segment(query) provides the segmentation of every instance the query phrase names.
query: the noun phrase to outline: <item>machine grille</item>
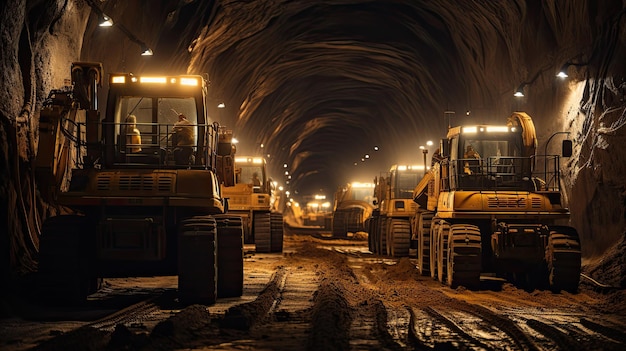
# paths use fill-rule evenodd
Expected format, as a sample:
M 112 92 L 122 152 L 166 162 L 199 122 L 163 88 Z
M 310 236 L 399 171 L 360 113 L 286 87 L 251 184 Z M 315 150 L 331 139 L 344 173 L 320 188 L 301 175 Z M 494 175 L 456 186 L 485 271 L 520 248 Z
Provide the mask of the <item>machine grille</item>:
M 144 177 L 137 175 L 120 175 L 118 182 L 119 188 L 121 190 L 130 190 L 134 191 L 141 190 L 151 190 L 152 188 L 151 179 L 146 179 L 151 181 L 149 182 L 144 182 Z
M 526 198 L 522 197 L 512 196 L 500 196 L 496 197 L 488 197 L 488 208 L 526 208 Z
M 157 182 L 157 191 L 168 192 L 172 191 L 172 177 L 169 175 L 162 175 L 158 177 Z
M 110 174 L 99 174 L 97 177 L 97 190 L 100 191 L 106 191 L 110 190 L 111 176 Z
M 97 182 L 96 186 L 98 191 L 109 191 L 113 190 L 130 191 L 146 191 L 171 192 L 174 184 L 174 176 L 171 174 L 156 174 L 152 173 L 144 174 L 118 174 L 116 178 L 116 173 L 102 173 L 97 175 Z
M 542 199 L 540 198 L 535 197 L 531 198 L 531 205 L 533 209 L 540 209 L 542 206 Z

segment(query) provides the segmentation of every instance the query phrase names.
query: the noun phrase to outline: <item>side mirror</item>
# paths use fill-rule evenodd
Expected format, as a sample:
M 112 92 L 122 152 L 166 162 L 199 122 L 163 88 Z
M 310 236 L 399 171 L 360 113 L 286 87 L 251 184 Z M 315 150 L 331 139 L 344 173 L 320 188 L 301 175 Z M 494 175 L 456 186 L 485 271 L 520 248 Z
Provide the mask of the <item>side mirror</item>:
M 562 157 L 571 157 L 572 155 L 572 151 L 573 147 L 572 142 L 571 140 L 563 140 L 562 145 Z

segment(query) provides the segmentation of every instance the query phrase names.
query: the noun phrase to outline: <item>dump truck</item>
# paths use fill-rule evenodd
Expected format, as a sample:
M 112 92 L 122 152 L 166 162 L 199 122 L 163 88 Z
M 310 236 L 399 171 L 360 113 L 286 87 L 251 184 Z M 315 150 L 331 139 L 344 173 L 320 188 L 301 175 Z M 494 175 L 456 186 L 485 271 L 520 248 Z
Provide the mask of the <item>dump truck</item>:
M 363 232 L 367 230 L 365 225 L 367 220 L 371 215 L 373 208 L 373 192 L 374 184 L 365 182 L 352 182 L 344 186 L 340 186 L 335 193 L 332 216 L 332 233 L 333 237 L 343 238 L 347 237 L 349 232 L 352 233 Z
M 375 207 L 368 223 L 368 245 L 371 252 L 377 254 L 388 255 L 394 257 L 408 257 L 411 248 L 412 224 L 416 216 L 418 206 L 413 200 L 413 190 L 424 175 L 424 166 L 393 164 L 389 171 L 379 176 L 374 179 L 374 203 Z
M 469 125 L 449 128 L 446 138 L 441 140 L 438 156 L 433 162 L 433 166 L 414 190 L 414 201 L 419 205 L 413 238 L 418 241 L 418 265 L 423 274 L 428 274 L 451 287 L 464 286 L 471 288 L 479 288 L 481 276 L 509 279 L 527 286 L 544 287 L 556 291 L 577 291 L 581 267 L 580 239 L 575 228 L 567 225 L 570 213 L 563 203 L 560 181 L 560 157 L 571 155 L 571 141 L 564 139 L 562 155 L 536 155 L 537 139 L 532 117 L 523 112 L 515 112 L 501 125 Z
M 218 149 L 231 151 L 231 145 L 219 145 L 220 125 L 209 118 L 207 107 L 208 81 L 201 75 L 159 76 L 145 76 L 129 74 L 110 74 L 105 116 L 101 119 L 98 107 L 98 88 L 102 86 L 103 71 L 100 63 L 78 62 L 72 65 L 71 74 L 73 86 L 53 91 L 41 112 L 39 150 L 36 161 L 40 191 L 61 210 L 43 222 L 39 251 L 39 279 L 44 297 L 60 303 L 80 303 L 97 290 L 103 277 L 178 275 L 178 298 L 183 304 L 198 303 L 211 304 L 219 297 L 241 296 L 243 289 L 243 230 L 241 217 L 227 213 L 227 205 L 219 185 L 235 179 L 229 153 L 218 155 Z M 231 173 L 220 174 L 215 167 L 219 164 Z
M 274 205 L 274 185 L 267 172 L 267 164 L 264 157 L 254 156 L 236 155 L 234 159 L 235 175 L 235 186 L 222 187 L 223 195 L 228 199 L 229 207 L 229 213 L 236 214 L 242 218 L 244 231 L 244 242 L 248 244 L 255 244 L 256 253 L 282 252 L 283 246 L 283 216 Z

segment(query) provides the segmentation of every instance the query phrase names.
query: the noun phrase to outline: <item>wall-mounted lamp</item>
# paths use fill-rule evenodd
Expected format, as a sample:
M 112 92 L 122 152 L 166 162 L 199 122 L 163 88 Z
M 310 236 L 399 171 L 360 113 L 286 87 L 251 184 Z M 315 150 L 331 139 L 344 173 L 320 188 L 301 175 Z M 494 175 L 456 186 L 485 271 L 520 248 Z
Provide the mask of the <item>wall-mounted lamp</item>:
M 109 27 L 113 26 L 113 22 L 111 18 L 104 14 L 103 13 L 100 17 L 99 27 Z
M 122 25 L 118 23 L 114 26 L 125 34 L 127 38 L 139 45 L 141 48 L 141 56 L 152 56 L 153 52 L 144 42 L 139 39 L 134 35 L 126 28 Z M 104 27 L 110 27 L 114 25 L 112 18 L 104 14 L 102 10 L 94 0 L 86 0 L 86 2 L 99 17 L 99 26 Z
M 148 47 L 144 44 L 141 49 L 141 55 L 144 56 L 151 56 L 153 55 L 153 51 Z
M 568 77 L 567 71 L 570 66 L 574 66 L 579 67 L 586 66 L 589 64 L 587 63 L 576 63 L 566 62 L 561 68 L 557 74 L 556 73 L 556 77 L 563 79 Z
M 524 87 L 529 83 L 522 83 L 516 90 L 514 94 L 515 97 L 524 97 L 524 90 L 523 92 Z
M 556 77 L 561 78 L 563 79 L 568 77 L 567 70 L 569 66 L 569 64 L 567 63 L 563 65 L 557 74 Z

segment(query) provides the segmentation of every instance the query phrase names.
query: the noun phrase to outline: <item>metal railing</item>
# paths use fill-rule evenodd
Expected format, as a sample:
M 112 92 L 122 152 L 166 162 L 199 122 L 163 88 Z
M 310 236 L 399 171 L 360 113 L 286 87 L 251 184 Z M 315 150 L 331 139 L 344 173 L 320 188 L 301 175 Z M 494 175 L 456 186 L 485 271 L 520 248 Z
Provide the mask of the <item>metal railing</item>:
M 553 155 L 543 156 L 539 158 L 545 158 L 548 169 L 534 170 L 538 157 L 523 157 L 493 156 L 480 159 L 473 158 L 453 160 L 450 164 L 449 178 L 443 178 L 444 187 L 449 187 L 459 190 L 491 190 L 546 191 L 560 191 L 560 179 L 559 156 Z
M 123 131 L 130 123 L 102 123 L 101 127 L 105 129 L 113 126 L 114 133 L 113 140 L 106 140 L 107 144 L 112 142 L 114 158 L 113 163 L 116 166 L 140 167 L 145 166 L 163 168 L 215 168 L 216 160 L 214 145 L 217 141 L 217 126 L 213 124 L 191 124 L 187 126 L 194 129 L 194 145 L 175 145 L 175 124 L 141 123 L 135 124 L 140 131 L 141 143 L 135 144 L 129 143 Z M 80 155 L 84 155 L 88 145 L 84 136 L 86 122 L 73 122 L 68 119 L 70 126 L 64 127 L 62 131 L 75 147 L 78 161 Z M 104 158 L 105 147 L 110 147 L 111 145 L 98 144 Z M 199 133 L 204 133 L 204 145 L 198 145 L 201 139 Z M 103 129 L 101 133 L 106 134 Z

